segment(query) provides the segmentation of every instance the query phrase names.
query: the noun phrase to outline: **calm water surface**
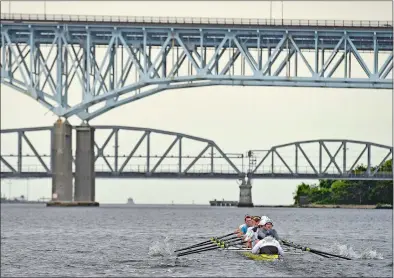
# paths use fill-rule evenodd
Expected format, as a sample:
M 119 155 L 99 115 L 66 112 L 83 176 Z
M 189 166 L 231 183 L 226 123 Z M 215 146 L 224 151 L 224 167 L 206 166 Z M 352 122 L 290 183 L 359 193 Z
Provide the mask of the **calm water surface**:
M 340 276 L 365 277 L 393 277 L 392 210 L 340 209 L 238 208 L 223 208 L 204 206 L 159 206 L 137 205 L 132 207 L 103 205 L 99 208 L 47 208 L 41 205 L 24 205 L 2 204 L 1 209 L 1 276 L 137 276 L 153 277 L 162 276 L 184 277 L 197 276 L 210 277 L 214 276 L 263 277 L 275 276 L 286 277 L 336 277 Z M 246 213 L 256 215 L 268 215 L 274 222 L 275 227 L 282 238 L 320 250 L 350 256 L 353 260 L 328 259 L 309 253 L 296 251 L 286 256 L 285 260 L 276 262 L 266 262 L 250 260 L 236 253 L 213 251 L 176 258 L 172 254 L 172 250 L 203 241 L 210 237 L 227 234 L 242 223 L 243 217 Z

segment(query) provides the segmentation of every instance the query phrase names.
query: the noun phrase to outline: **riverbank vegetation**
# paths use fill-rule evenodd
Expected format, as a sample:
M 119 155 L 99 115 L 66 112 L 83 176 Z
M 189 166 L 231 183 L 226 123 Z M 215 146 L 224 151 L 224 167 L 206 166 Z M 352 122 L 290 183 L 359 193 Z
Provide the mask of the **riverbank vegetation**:
M 348 205 L 352 204 L 369 205 L 389 204 L 393 206 L 393 181 L 365 180 L 319 180 L 319 184 L 310 184 L 302 183 L 297 186 L 297 190 L 294 194 L 294 205 L 300 205 L 300 196 L 306 196 L 309 203 L 318 204 L 341 204 Z M 392 172 L 392 160 L 388 160 L 380 167 L 379 172 Z M 366 167 L 362 165 L 356 168 L 354 172 L 357 173 L 366 172 Z M 373 172 L 376 168 L 371 169 Z

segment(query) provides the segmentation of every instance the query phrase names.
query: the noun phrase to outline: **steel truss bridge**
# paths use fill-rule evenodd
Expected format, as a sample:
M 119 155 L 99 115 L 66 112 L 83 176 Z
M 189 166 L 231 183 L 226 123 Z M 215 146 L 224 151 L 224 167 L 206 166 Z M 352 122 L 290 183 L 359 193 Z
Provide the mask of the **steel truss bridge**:
M 393 82 L 391 75 L 393 64 L 393 33 L 391 21 L 325 21 L 293 20 L 269 21 L 262 19 L 227 20 L 221 19 L 101 17 L 54 15 L 35 15 L 1 14 L 1 82 L 33 98 L 59 116 L 67 118 L 74 115 L 86 121 L 98 116 L 111 109 L 169 89 L 224 85 L 344 88 L 393 89 Z
M 121 126 L 93 126 L 96 130 L 95 149 L 95 164 L 96 178 L 146 178 L 243 179 L 246 175 L 252 179 L 343 179 L 366 180 L 393 180 L 393 172 L 382 172 L 382 166 L 385 162 L 393 157 L 393 147 L 367 142 L 348 140 L 316 140 L 296 142 L 275 146 L 263 151 L 255 150 L 248 151 L 246 156 L 242 153 L 225 153 L 214 141 L 207 139 L 184 134 L 160 130 Z M 51 165 L 51 142 L 53 127 L 43 127 L 1 130 L 1 178 L 52 178 Z M 96 138 L 106 138 L 100 141 Z M 362 164 L 364 168 L 357 167 Z

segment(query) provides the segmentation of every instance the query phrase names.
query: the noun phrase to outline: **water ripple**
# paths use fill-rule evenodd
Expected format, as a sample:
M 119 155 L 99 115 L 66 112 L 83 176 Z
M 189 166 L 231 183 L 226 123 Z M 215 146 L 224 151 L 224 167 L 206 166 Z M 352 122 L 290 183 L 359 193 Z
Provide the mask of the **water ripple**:
M 317 277 L 392 277 L 393 272 L 392 253 L 392 212 L 384 210 L 308 209 L 268 208 L 240 209 L 204 207 L 153 206 L 136 206 L 131 209 L 120 207 L 81 208 L 59 210 L 31 205 L 21 206 L 13 206 L 1 205 L 1 277 L 40 276 L 101 277 L 150 277 L 154 276 L 167 277 L 242 277 L 246 276 L 293 277 L 313 276 Z M 281 237 L 311 248 L 351 257 L 351 261 L 323 258 L 314 254 L 297 250 L 291 250 L 282 261 L 272 262 L 252 261 L 236 252 L 227 252 L 209 251 L 176 258 L 174 250 L 207 240 L 209 237 L 225 235 L 242 223 L 243 217 L 246 213 L 256 215 L 266 214 L 275 221 L 275 226 Z M 374 226 L 369 225 L 372 220 L 380 225 L 378 238 Z

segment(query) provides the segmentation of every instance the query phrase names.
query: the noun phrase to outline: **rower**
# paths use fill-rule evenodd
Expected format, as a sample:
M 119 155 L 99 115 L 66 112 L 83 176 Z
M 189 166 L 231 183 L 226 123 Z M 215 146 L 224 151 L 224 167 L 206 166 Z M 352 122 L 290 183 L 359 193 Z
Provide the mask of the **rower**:
M 266 237 L 258 242 L 253 248 L 251 252 L 254 254 L 270 254 L 268 255 L 274 254 L 278 254 L 282 256 L 284 256 L 284 252 L 280 244 L 274 237 L 270 236 L 266 236 Z
M 249 227 L 253 226 L 252 219 L 252 217 L 248 215 L 246 215 L 244 219 L 245 223 L 239 226 L 239 227 L 235 232 L 237 235 L 239 237 L 245 234 L 246 234 L 247 230 Z
M 262 216 L 261 219 L 261 220 L 258 225 L 259 228 L 257 232 L 257 237 L 259 240 L 263 239 L 268 236 L 272 236 L 273 237 L 277 240 L 281 240 L 280 239 L 276 230 L 272 228 L 273 226 L 273 222 L 270 218 L 266 216 Z
M 261 218 L 257 216 L 253 216 L 255 217 L 252 217 L 252 222 L 253 226 L 249 227 L 244 237 L 244 241 L 246 242 L 246 247 L 248 248 L 252 248 L 254 245 L 256 239 L 257 241 L 257 236 L 258 236 L 257 232 L 258 228 L 258 223 L 260 222 Z

